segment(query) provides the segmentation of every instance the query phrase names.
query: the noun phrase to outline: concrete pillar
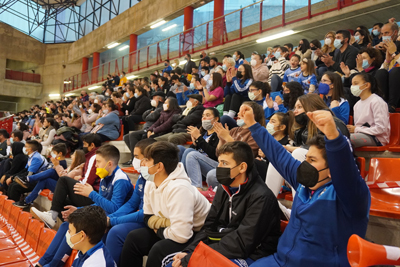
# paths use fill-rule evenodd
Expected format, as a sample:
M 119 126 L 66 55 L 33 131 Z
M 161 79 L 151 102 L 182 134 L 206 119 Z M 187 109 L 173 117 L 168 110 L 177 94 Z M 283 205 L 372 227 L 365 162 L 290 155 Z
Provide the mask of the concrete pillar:
M 134 68 L 134 65 L 138 64 L 136 62 L 136 60 L 137 56 L 135 51 L 137 50 L 137 43 L 138 39 L 136 34 L 131 34 L 130 37 L 129 57 L 129 65 L 128 72 L 132 72 Z
M 99 70 L 100 54 L 101 53 L 95 52 L 93 54 L 93 59 L 92 74 L 92 78 L 91 76 L 92 83 L 94 83 L 98 81 Z
M 222 40 L 224 32 L 225 24 L 224 18 L 221 18 L 217 20 L 214 20 L 224 15 L 224 0 L 214 0 L 214 14 L 213 33 L 213 45 L 218 45 L 222 44 Z
M 190 30 L 191 31 L 185 31 L 193 28 L 193 12 L 194 8 L 190 6 L 184 8 L 184 24 L 183 28 L 184 32 L 183 41 L 183 46 L 182 53 L 184 54 L 189 53 L 191 48 L 193 49 L 193 44 L 194 32 Z
M 81 82 L 81 86 L 84 86 L 88 81 L 88 70 L 89 62 L 89 58 L 85 57 L 83 58 L 82 59 L 82 73 Z

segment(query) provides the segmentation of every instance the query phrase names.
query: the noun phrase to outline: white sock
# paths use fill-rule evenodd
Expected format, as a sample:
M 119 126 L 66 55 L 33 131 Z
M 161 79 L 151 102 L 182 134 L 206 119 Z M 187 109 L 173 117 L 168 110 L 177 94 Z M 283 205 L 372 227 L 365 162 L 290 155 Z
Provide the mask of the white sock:
M 223 115 L 228 115 L 228 111 L 223 111 Z
M 53 220 L 56 221 L 57 221 L 58 212 L 51 210 L 48 212 L 51 213 L 52 217 Z
M 230 110 L 227 115 L 234 119 L 236 115 L 236 112 L 232 110 Z

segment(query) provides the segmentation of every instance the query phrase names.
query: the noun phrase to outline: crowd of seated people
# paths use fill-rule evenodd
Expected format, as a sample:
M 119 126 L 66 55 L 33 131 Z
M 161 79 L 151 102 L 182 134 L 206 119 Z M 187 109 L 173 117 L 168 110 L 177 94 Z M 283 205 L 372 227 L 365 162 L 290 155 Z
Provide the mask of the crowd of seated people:
M 239 266 L 348 266 L 346 252 L 347 240 L 353 233 L 365 237 L 370 201 L 369 190 L 361 177 L 353 155 L 353 148 L 365 146 L 386 146 L 390 140 L 389 114 L 399 108 L 400 47 L 398 26 L 392 19 L 385 23 L 375 23 L 371 34 L 366 27 L 360 26 L 353 30 L 337 29 L 328 32 L 318 40 L 300 39 L 297 47 L 290 43 L 269 47 L 266 54 L 253 52 L 248 62 L 240 50 L 223 57 L 222 62 L 202 51 L 200 63 L 192 62 L 192 55 L 186 53 L 184 66 L 164 60 L 164 69 L 153 73 L 148 77 L 127 80 L 125 76 L 109 75 L 100 93 L 82 91 L 80 97 L 64 97 L 58 101 L 50 101 L 15 114 L 13 132 L 0 129 L 0 186 L 17 207 L 30 208 L 40 191 L 46 188 L 55 192 L 50 211 L 41 211 L 33 207 L 32 212 L 50 228 L 54 227 L 58 218 L 63 221 L 51 245 L 37 266 L 62 266 L 73 249 L 78 249 L 99 246 L 105 252 L 100 256 L 120 266 L 143 266 L 143 256 L 148 256 L 146 266 L 187 266 L 197 245 L 203 242 Z M 81 226 L 77 216 L 83 206 L 96 206 L 88 213 L 96 213 L 108 229 L 92 239 L 93 234 L 85 225 Z M 122 165 L 133 166 L 139 175 L 135 188 L 119 165 L 120 153 L 117 148 L 106 142 L 116 140 L 120 135 L 130 151 L 130 160 Z M 279 204 L 276 198 L 284 182 L 295 192 L 292 212 Z M 283 234 L 280 230 L 281 210 L 290 222 Z M 68 166 L 65 159 L 69 153 L 73 162 Z

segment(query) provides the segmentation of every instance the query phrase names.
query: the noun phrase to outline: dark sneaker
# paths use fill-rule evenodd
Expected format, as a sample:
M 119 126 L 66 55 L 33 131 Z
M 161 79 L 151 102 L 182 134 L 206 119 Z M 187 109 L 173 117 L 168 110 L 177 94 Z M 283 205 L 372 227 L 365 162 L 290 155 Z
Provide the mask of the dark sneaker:
M 132 160 L 130 160 L 124 163 L 122 163 L 122 165 L 127 166 L 131 166 L 132 164 Z
M 29 185 L 29 181 L 28 181 L 26 176 L 22 176 L 22 177 L 17 176 L 16 178 L 15 176 L 15 181 L 24 188 L 27 189 Z
M 23 200 L 13 203 L 13 205 L 23 209 L 28 207 L 31 205 L 27 203 Z

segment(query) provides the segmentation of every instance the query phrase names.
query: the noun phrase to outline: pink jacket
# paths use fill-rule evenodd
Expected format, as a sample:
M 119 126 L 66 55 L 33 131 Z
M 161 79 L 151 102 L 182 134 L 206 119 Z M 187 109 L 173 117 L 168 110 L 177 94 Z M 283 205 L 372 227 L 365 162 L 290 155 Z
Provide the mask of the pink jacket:
M 252 71 L 254 79 L 254 81 L 260 81 L 265 83 L 268 82 L 269 74 L 269 69 L 265 63 L 262 63 L 260 66 L 256 67 L 252 67 Z
M 83 175 L 82 174 L 83 165 L 84 166 L 85 164 L 83 162 L 82 164 L 76 167 L 71 171 L 68 170 L 71 168 L 64 169 L 61 165 L 57 165 L 55 168 L 56 171 L 59 176 L 59 177 L 66 176 L 67 176 L 74 179 L 74 177 Z

